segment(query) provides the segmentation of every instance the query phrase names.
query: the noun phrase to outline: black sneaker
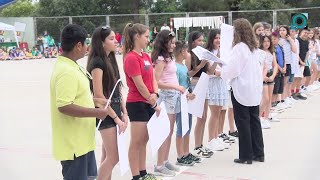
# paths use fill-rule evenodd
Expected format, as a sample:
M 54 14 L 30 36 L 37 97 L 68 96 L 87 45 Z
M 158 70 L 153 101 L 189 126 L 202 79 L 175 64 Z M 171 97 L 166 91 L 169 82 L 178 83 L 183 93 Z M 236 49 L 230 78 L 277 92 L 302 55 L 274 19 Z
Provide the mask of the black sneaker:
M 296 95 L 299 99 L 304 100 L 306 100 L 308 98 L 303 96 L 299 93 Z
M 229 130 L 229 136 L 230 136 L 238 138 L 238 131 L 236 130 L 237 131 L 231 132 Z
M 190 153 L 189 154 L 189 155 L 185 157 L 189 159 L 190 159 L 194 162 L 196 163 L 200 163 L 202 161 L 201 158 L 197 157 Z
M 193 166 L 196 162 L 191 159 L 192 158 L 188 158 L 189 156 L 189 155 L 186 157 L 184 156 L 180 158 L 177 158 L 177 160 L 176 165 L 185 166 Z
M 298 96 L 297 98 L 298 93 L 294 93 L 293 95 L 292 93 L 292 98 L 295 100 L 299 100 Z

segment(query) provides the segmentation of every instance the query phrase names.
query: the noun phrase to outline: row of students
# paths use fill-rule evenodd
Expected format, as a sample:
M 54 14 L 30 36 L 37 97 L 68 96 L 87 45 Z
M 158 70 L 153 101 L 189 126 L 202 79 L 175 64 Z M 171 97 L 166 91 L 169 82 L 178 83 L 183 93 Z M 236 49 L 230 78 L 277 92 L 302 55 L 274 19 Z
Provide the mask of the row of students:
M 260 76 L 245 83 L 240 83 L 241 79 L 245 79 L 249 75 L 261 74 L 259 61 L 252 61 L 258 57 L 255 50 L 256 46 L 251 25 L 247 20 L 241 19 L 234 22 L 235 28 L 235 39 L 233 52 L 230 65 L 219 70 L 216 63 L 212 65 L 205 60 L 200 60 L 192 53 L 191 49 L 199 45 L 203 45 L 203 34 L 199 32 L 193 32 L 189 35 L 188 52 L 182 42 L 175 42 L 174 34 L 169 31 L 160 31 L 155 42 L 155 47 L 151 57 L 142 51 L 148 46 L 149 27 L 141 24 L 127 24 L 124 30 L 124 70 L 129 93 L 125 104 L 122 95 L 122 84 L 116 86 L 115 95 L 110 97 L 113 88 L 120 77 L 114 53 L 116 41 L 114 32 L 108 27 L 97 28 L 92 37 L 92 47 L 90 51 L 87 68 L 88 73 L 77 65 L 76 61 L 84 56 L 86 52 L 85 38 L 87 33 L 82 27 L 75 25 L 69 25 L 62 31 L 62 41 L 63 55 L 58 58 L 51 81 L 51 102 L 53 129 L 54 155 L 62 164 L 64 178 L 84 180 L 88 178 L 111 179 L 112 171 L 118 161 L 116 128 L 118 124 L 120 132 L 124 132 L 130 119 L 131 136 L 129 150 L 129 161 L 133 179 L 156 179 L 156 177 L 146 171 L 146 147 L 148 139 L 147 123 L 154 113 L 159 114 L 161 110 L 158 104 L 164 101 L 170 121 L 170 134 L 158 151 L 158 160 L 154 170 L 158 175 L 169 176 L 174 176 L 179 169 L 168 161 L 174 124 L 177 120 L 178 131 L 177 136 L 177 144 L 178 153 L 177 164 L 189 165 L 201 162 L 199 158 L 190 153 L 189 146 L 189 135 L 181 137 L 180 95 L 188 88 L 192 91 L 202 72 L 211 74 L 210 82 L 211 86 L 208 91 L 203 116 L 197 120 L 195 130 L 195 155 L 203 157 L 211 157 L 214 151 L 229 148 L 225 140 L 233 141 L 222 133 L 224 118 L 216 117 L 214 113 L 221 114 L 222 107 L 227 105 L 229 94 L 226 80 L 231 79 L 231 97 L 235 112 L 234 116 L 239 132 L 240 147 L 239 158 L 235 159 L 235 163 L 249 163 L 252 158 L 263 158 L 263 143 L 260 124 L 260 130 L 256 127 L 259 108 L 257 103 L 261 98 L 259 92 L 260 88 L 254 88 Z M 102 150 L 103 154 L 98 172 L 95 164 L 94 147 L 94 119 L 77 117 L 96 117 L 103 120 L 99 128 L 103 143 Z M 219 55 L 219 30 L 214 30 L 208 45 L 208 49 Z M 209 140 L 208 145 L 204 146 L 204 131 L 208 105 L 213 115 L 210 119 L 209 126 Z M 66 140 L 63 134 L 59 134 L 61 127 L 67 133 L 76 133 L 75 136 L 68 135 L 70 139 Z M 87 141 L 73 143 L 72 137 L 76 136 Z M 107 99 L 111 99 L 111 104 L 107 109 L 103 109 Z M 88 90 L 90 78 L 91 79 L 90 87 L 94 95 L 93 101 Z M 239 59 L 239 55 L 245 51 L 249 55 Z M 188 85 L 188 75 L 193 78 Z M 195 96 L 190 93 L 187 98 L 191 99 Z M 176 63 L 173 57 L 173 52 L 176 56 Z M 184 58 L 186 66 L 182 64 Z M 243 66 L 249 62 L 250 66 Z M 250 68 L 253 72 L 245 69 Z M 245 88 L 249 93 L 243 91 Z M 93 108 L 94 104 L 97 108 Z

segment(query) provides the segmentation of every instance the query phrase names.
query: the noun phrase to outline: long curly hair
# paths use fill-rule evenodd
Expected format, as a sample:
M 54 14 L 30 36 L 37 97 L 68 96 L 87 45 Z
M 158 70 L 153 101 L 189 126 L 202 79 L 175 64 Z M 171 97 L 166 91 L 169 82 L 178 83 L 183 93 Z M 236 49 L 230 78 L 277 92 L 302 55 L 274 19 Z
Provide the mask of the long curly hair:
M 154 42 L 154 46 L 153 50 L 151 54 L 151 58 L 154 64 L 156 64 L 157 61 L 159 56 L 163 56 L 166 62 L 167 59 L 172 59 L 173 53 L 168 51 L 169 49 L 168 44 L 175 38 L 175 34 L 172 32 L 168 30 L 161 30 L 163 31 L 159 32 Z
M 241 42 L 245 43 L 249 48 L 251 52 L 258 47 L 257 40 L 254 33 L 251 23 L 246 19 L 243 18 L 239 18 L 233 22 L 234 28 L 234 35 L 233 46 Z

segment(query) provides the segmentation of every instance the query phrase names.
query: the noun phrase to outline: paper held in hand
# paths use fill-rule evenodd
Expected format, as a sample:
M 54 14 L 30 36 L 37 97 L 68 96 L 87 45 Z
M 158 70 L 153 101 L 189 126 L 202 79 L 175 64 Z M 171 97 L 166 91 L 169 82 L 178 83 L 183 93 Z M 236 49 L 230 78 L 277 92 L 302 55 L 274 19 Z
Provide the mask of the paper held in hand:
M 211 52 L 204 48 L 200 46 L 196 46 L 198 47 L 192 49 L 192 51 L 199 59 L 200 60 L 207 60 L 212 63 L 209 64 L 213 64 L 214 62 L 219 63 L 221 63 L 223 66 L 225 63 L 225 62 L 221 60 L 221 59 Z

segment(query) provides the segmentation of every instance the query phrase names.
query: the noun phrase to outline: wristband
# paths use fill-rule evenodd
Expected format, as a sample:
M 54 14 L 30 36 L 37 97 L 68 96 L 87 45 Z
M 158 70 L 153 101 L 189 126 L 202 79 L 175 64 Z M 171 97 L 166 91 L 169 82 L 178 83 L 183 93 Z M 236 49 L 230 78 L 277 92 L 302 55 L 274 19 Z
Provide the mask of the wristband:
M 152 106 L 153 109 L 157 107 L 157 103 L 154 103 L 156 104 Z
M 159 98 L 159 94 L 157 93 L 155 93 L 157 97 L 158 98 Z
M 115 119 L 114 120 L 119 116 L 116 115 L 117 116 L 111 119 Z

